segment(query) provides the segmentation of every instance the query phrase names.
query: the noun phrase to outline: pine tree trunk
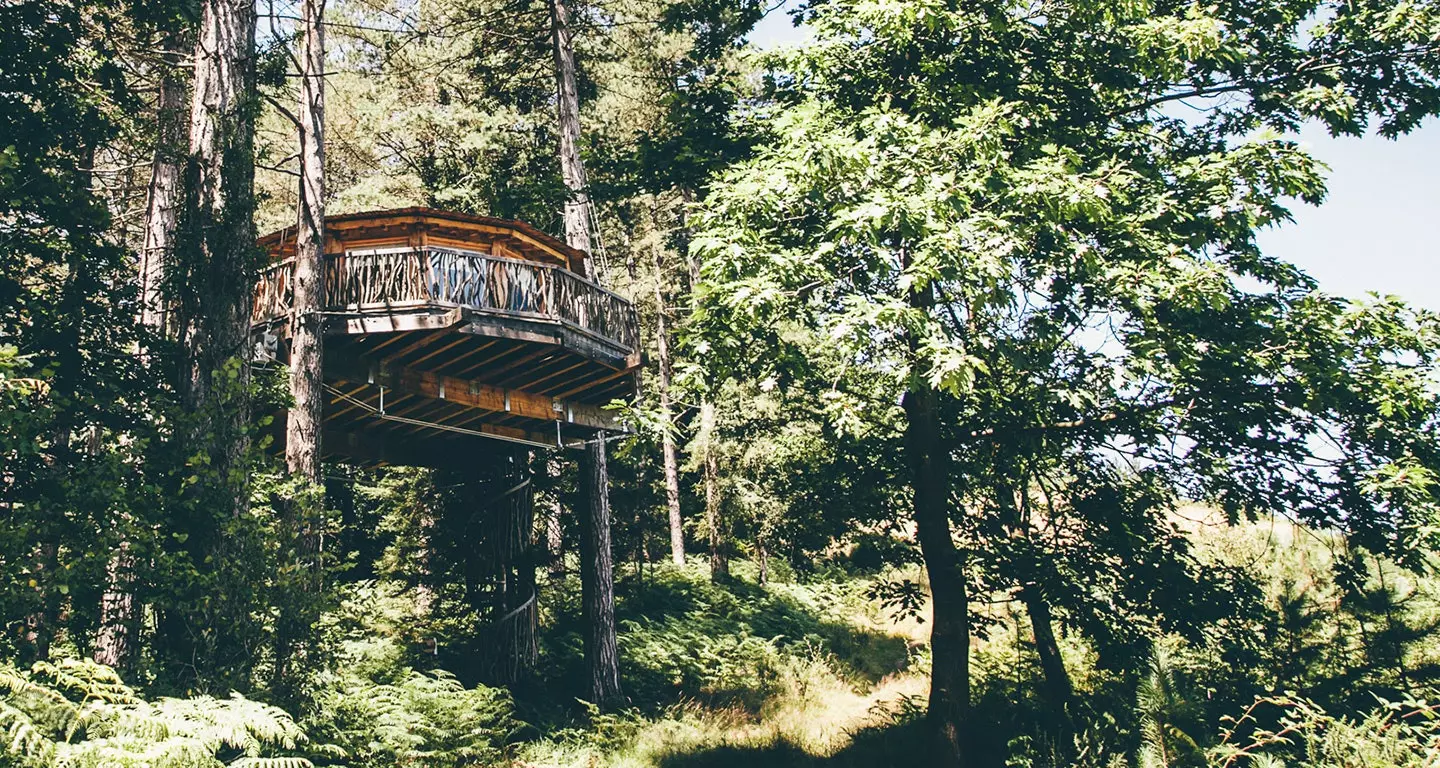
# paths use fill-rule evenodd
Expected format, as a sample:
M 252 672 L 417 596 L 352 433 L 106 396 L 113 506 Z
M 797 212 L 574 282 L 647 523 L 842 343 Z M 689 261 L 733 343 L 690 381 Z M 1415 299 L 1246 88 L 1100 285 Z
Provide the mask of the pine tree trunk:
M 131 665 L 140 615 L 140 606 L 134 595 L 135 558 L 130 551 L 129 542 L 122 541 L 107 565 L 107 587 L 101 598 L 100 621 L 93 656 L 95 661 L 119 670 L 126 669 Z
M 299 112 L 300 160 L 299 205 L 293 290 L 293 313 L 291 327 L 290 388 L 295 401 L 287 416 L 286 461 L 290 474 L 318 485 L 320 481 L 320 433 L 323 399 L 322 351 L 323 343 L 321 310 L 324 296 L 325 205 L 324 132 L 325 93 L 324 73 L 325 59 L 324 29 L 322 23 L 325 0 L 301 0 L 304 35 Z
M 140 311 L 139 321 L 161 335 L 174 330 L 169 323 L 165 281 L 168 264 L 172 261 L 178 211 L 182 196 L 182 167 L 187 149 L 187 90 L 183 68 L 177 59 L 182 57 L 183 34 L 173 30 L 162 37 L 160 44 L 163 50 L 158 62 L 160 76 L 156 102 L 156 141 L 151 163 L 138 272 Z M 135 596 L 135 559 L 129 550 L 129 542 L 122 541 L 107 567 L 106 587 L 101 599 L 99 628 L 93 657 L 97 662 L 119 669 L 128 669 L 133 659 L 142 606 Z
M 177 247 L 187 264 L 187 289 L 194 292 L 185 341 L 188 365 L 180 383 L 183 403 L 188 411 L 211 421 L 196 428 L 197 445 L 211 444 L 211 467 L 223 483 L 245 474 L 236 470 L 247 448 L 248 402 L 242 391 L 250 383 L 247 348 L 257 248 L 254 225 L 253 105 L 255 100 L 254 5 L 246 0 L 204 0 L 194 62 L 194 84 L 190 114 L 190 142 L 182 226 L 177 232 Z M 248 507 L 243 485 L 234 486 L 232 514 L 238 517 Z M 214 377 L 234 365 L 234 376 L 226 376 L 225 391 L 216 392 Z
M 321 476 L 321 427 L 324 398 L 322 364 L 325 227 L 325 171 L 324 167 L 325 53 L 323 18 L 325 0 L 301 0 L 303 35 L 299 111 L 300 171 L 289 369 L 290 391 L 294 402 L 287 415 L 285 452 L 288 473 L 307 485 L 286 502 L 284 526 L 294 560 L 288 598 L 282 602 L 276 628 L 274 688 L 283 701 L 294 702 L 291 663 L 302 663 L 319 611 L 324 500 Z
M 604 707 L 620 698 L 614 613 L 613 570 L 606 450 L 603 432 L 586 447 L 581 463 L 581 496 L 587 508 L 581 515 L 581 561 L 582 599 L 587 630 L 585 650 L 590 673 L 592 703 Z M 569 28 L 570 12 L 563 0 L 551 0 L 552 39 L 557 90 L 557 115 L 559 127 L 559 158 L 564 182 L 569 193 L 563 209 L 567 244 L 589 255 L 591 247 L 585 174 L 579 150 L 580 133 L 578 92 L 573 47 Z M 594 266 L 587 261 L 587 276 L 596 277 Z
M 156 105 L 156 140 L 148 189 L 139 275 L 140 279 L 141 323 L 163 333 L 167 330 L 167 309 L 164 284 L 167 265 L 172 258 L 178 211 L 182 194 L 182 166 L 186 150 L 186 88 L 181 67 L 171 60 L 181 45 L 180 34 L 170 34 L 160 43 L 165 47 Z
M 163 633 L 179 684 L 246 689 L 261 638 L 254 590 L 228 589 L 223 584 L 251 584 L 259 576 L 251 571 L 259 560 L 248 538 L 227 535 L 249 509 L 249 471 L 245 465 L 250 443 L 250 372 L 248 346 L 254 275 L 258 260 L 254 222 L 255 7 L 249 0 L 203 0 L 194 56 L 188 155 L 172 263 L 177 274 L 167 282 L 176 287 L 183 358 L 177 387 L 186 416 L 183 432 L 177 437 L 189 455 L 203 455 L 185 495 L 190 526 L 186 547 L 195 567 L 207 572 L 213 585 L 182 598 L 169 613 Z
M 657 246 L 654 250 L 655 258 L 656 280 L 655 294 L 657 309 L 657 360 L 659 372 L 658 393 L 661 425 L 663 429 L 662 440 L 662 454 L 670 537 L 671 561 L 678 566 L 683 566 L 685 562 L 683 521 L 681 511 L 678 452 L 675 438 L 670 389 L 672 373 L 672 363 L 669 344 L 666 299 L 664 289 L 662 252 Z
M 949 518 L 949 458 L 940 435 L 937 391 L 918 375 L 901 403 L 906 416 L 905 435 L 907 460 L 912 474 L 914 518 L 932 592 L 932 616 L 931 639 L 932 669 L 928 721 L 937 765 L 958 768 L 969 763 L 963 730 L 969 702 L 969 634 L 967 589 L 961 555 L 953 541 Z M 930 286 L 909 292 L 910 306 L 928 311 L 934 302 Z M 912 358 L 918 366 L 919 339 L 910 338 Z
M 722 581 L 730 576 L 725 528 L 721 506 L 722 501 L 718 485 L 718 458 L 713 446 L 715 438 L 716 417 L 714 404 L 707 400 L 701 403 L 700 431 L 703 436 L 703 472 L 707 528 L 709 533 L 709 552 L 712 581 Z
M 580 466 L 582 511 L 581 560 L 582 602 L 586 629 L 585 653 L 590 674 L 589 694 L 594 705 L 604 708 L 619 701 L 621 697 L 614 615 L 613 571 L 610 531 L 611 518 L 608 494 L 608 473 L 604 435 L 586 445 Z
M 570 11 L 563 0 L 550 0 L 554 65 L 557 84 L 557 111 L 559 134 L 559 156 L 562 175 L 568 194 L 564 207 L 564 223 L 567 243 L 573 247 L 585 252 L 588 260 L 591 249 L 588 216 L 588 195 L 586 177 L 580 153 L 579 99 L 573 48 L 570 30 Z M 588 266 L 589 277 L 595 277 L 593 264 Z

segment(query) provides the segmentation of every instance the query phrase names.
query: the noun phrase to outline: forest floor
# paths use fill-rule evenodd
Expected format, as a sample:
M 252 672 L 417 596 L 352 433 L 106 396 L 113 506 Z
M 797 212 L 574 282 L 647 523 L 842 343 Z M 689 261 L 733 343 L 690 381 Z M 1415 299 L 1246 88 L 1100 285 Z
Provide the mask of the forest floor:
M 584 734 L 557 732 L 522 747 L 517 765 L 533 768 L 707 768 L 711 766 L 871 766 L 907 763 L 902 745 L 910 739 L 907 724 L 923 706 L 928 689 L 928 623 L 921 617 L 892 618 L 880 604 L 864 594 L 875 578 L 859 577 L 820 584 L 777 584 L 762 588 L 743 578 L 721 588 L 709 584 L 693 573 L 674 580 L 697 596 L 693 618 L 706 636 L 735 635 L 759 638 L 758 652 L 765 655 L 761 679 L 723 680 L 727 664 L 754 664 L 750 653 L 711 649 L 683 629 L 688 619 L 653 628 L 655 638 L 682 638 L 697 645 L 689 650 L 721 675 L 710 687 L 724 692 L 697 696 L 689 692 L 670 704 L 645 708 L 640 695 L 631 694 L 638 707 L 618 715 L 600 715 Z M 733 597 L 759 614 L 790 613 L 789 626 L 755 626 L 748 622 L 754 614 L 727 603 Z M 653 603 L 655 591 L 676 586 L 664 581 L 629 591 L 630 603 Z M 624 621 L 626 590 L 621 591 L 619 609 Z M 777 629 L 788 630 L 790 636 L 764 637 Z M 632 648 L 632 655 L 645 655 L 642 649 Z M 632 613 L 631 622 L 645 623 Z

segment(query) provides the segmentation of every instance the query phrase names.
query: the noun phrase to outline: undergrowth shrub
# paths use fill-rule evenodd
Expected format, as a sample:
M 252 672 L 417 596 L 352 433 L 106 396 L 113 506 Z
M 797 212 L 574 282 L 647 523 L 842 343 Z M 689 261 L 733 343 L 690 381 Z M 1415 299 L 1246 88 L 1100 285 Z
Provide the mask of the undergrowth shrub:
M 666 570 L 644 581 L 630 580 L 617 585 L 618 651 L 625 692 L 635 703 L 654 708 L 683 700 L 697 700 L 718 706 L 738 705 L 754 711 L 781 688 L 792 664 L 820 659 L 834 672 L 858 687 L 905 668 L 911 659 L 905 640 L 855 625 L 853 615 L 863 604 L 864 583 L 760 586 L 739 578 L 717 585 L 698 569 Z M 553 587 L 556 609 L 542 635 L 543 669 L 551 687 L 562 687 L 565 680 L 584 680 L 578 603 L 568 581 Z
M 26 672 L 9 665 L 0 665 L 0 766 L 7 768 L 47 768 L 51 766 L 109 768 L 141 767 L 150 768 L 308 768 L 310 761 L 296 755 L 307 738 L 290 716 L 280 709 L 236 695 L 224 700 L 205 696 L 185 699 L 163 698 L 147 702 L 120 680 L 113 670 L 90 661 L 69 659 L 50 663 L 38 663 Z M 335 755 L 333 750 L 311 747 L 313 753 Z
M 314 733 L 341 747 L 346 755 L 345 764 L 357 768 L 391 768 L 395 766 L 423 766 L 441 768 L 470 765 L 488 765 L 501 762 L 507 757 L 508 745 L 523 725 L 515 717 L 510 695 L 503 690 L 479 686 L 469 689 L 446 672 L 425 673 L 412 671 L 395 682 L 378 683 L 350 677 L 337 688 L 324 691 L 317 700 L 317 713 L 308 724 Z
M 1223 741 L 1211 751 L 1211 764 L 1217 768 L 1430 768 L 1440 764 L 1440 706 L 1410 698 L 1397 702 L 1380 701 L 1370 713 L 1356 718 L 1334 716 L 1311 700 L 1294 696 L 1260 697 L 1241 716 L 1228 718 Z

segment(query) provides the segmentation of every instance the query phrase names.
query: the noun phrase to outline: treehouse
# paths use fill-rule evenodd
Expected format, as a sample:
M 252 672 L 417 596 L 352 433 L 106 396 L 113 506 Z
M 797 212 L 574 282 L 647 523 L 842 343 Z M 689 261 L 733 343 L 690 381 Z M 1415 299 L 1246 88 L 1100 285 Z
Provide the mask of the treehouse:
M 487 438 L 545 447 L 573 447 L 619 426 L 604 404 L 634 395 L 640 359 L 637 316 L 631 303 L 591 281 L 588 255 L 524 223 L 422 208 L 403 209 L 327 217 L 322 309 L 325 333 L 323 368 L 326 393 L 322 442 L 326 458 L 364 464 L 455 465 Z M 260 240 L 272 263 L 259 277 L 254 297 L 252 330 L 259 353 L 286 361 L 293 292 L 294 228 L 270 234 Z

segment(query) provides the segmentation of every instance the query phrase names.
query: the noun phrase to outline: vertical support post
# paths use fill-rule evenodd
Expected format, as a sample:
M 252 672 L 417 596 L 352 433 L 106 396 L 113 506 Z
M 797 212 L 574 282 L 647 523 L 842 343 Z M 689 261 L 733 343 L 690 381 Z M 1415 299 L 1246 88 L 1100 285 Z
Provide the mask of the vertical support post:
M 580 463 L 581 519 L 581 576 L 583 612 L 586 626 L 585 651 L 587 666 L 590 671 L 589 692 L 592 703 L 603 708 L 621 699 L 615 627 L 610 505 L 608 495 L 608 470 L 604 433 L 587 443 Z

